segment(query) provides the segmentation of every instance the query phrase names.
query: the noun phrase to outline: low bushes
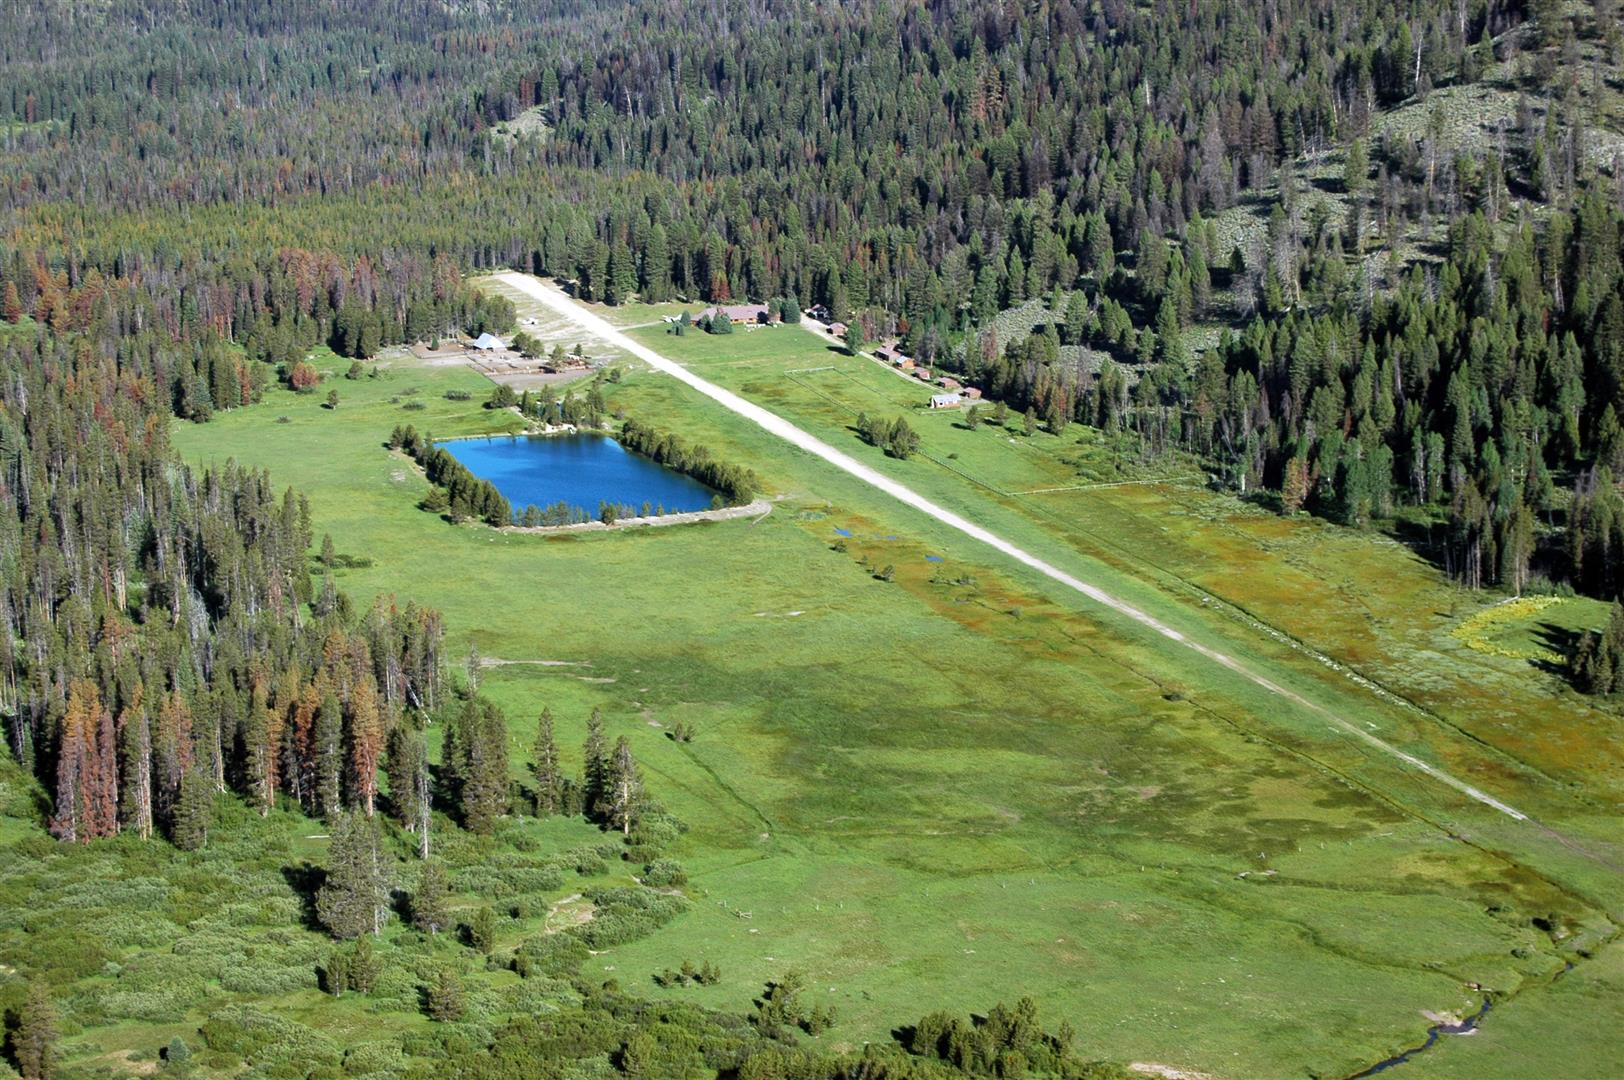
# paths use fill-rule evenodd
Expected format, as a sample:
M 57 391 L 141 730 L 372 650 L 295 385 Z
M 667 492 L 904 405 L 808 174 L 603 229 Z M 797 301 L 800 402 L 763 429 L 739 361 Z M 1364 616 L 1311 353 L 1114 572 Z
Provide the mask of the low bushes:
M 671 859 L 661 858 L 649 863 L 645 868 L 642 880 L 645 885 L 656 888 L 665 888 L 683 885 L 687 880 L 686 873 L 681 864 Z
M 281 1017 L 261 1012 L 247 1005 L 234 1005 L 215 1013 L 199 1028 L 205 1044 L 210 1050 L 230 1055 L 238 1060 L 255 1062 L 261 1075 L 269 1077 L 302 1077 L 317 1069 L 338 1069 L 342 1061 L 342 1054 L 332 1040 L 309 1027 Z
M 591 949 L 599 950 L 638 939 L 653 932 L 687 909 L 687 901 L 679 896 L 663 894 L 645 888 L 607 887 L 589 891 L 587 895 L 594 903 L 596 911 L 592 921 L 569 931 Z
M 521 944 L 515 952 L 513 962 L 514 969 L 522 978 L 549 977 L 559 978 L 571 976 L 590 956 L 588 948 L 579 938 L 567 933 L 559 933 L 533 937 Z

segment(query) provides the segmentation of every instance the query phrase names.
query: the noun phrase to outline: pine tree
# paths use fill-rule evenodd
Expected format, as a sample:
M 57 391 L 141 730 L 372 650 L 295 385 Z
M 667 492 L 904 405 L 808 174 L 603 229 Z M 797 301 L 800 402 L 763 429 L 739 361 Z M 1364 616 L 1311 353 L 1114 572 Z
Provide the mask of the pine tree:
M 425 862 L 419 878 L 419 884 L 411 899 L 411 922 L 416 929 L 433 934 L 441 931 L 450 925 L 448 902 L 449 885 L 444 868 L 439 862 Z
M 563 781 L 554 732 L 554 722 L 550 709 L 544 708 L 539 718 L 534 749 L 533 773 L 536 783 L 536 811 L 539 817 L 559 812 Z
M 609 790 L 608 821 L 611 827 L 620 829 L 624 835 L 629 835 L 632 826 L 641 812 L 644 799 L 643 779 L 626 739 L 623 735 L 617 742 L 610 769 Z
M 356 941 L 348 960 L 348 979 L 350 987 L 362 994 L 370 994 L 375 987 L 382 970 L 382 962 L 375 952 L 370 936 L 363 934 Z
M 865 337 L 861 318 L 854 316 L 848 324 L 843 340 L 846 349 L 849 354 L 855 356 L 865 348 Z
M 662 224 L 655 223 L 649 233 L 642 260 L 642 294 L 648 302 L 655 303 L 665 301 L 670 295 L 671 256 L 667 232 Z
M 334 826 L 326 879 L 316 896 L 317 916 L 330 933 L 340 940 L 350 940 L 364 933 L 380 933 L 388 912 L 389 889 L 377 824 L 361 810 L 343 812 Z
M 461 978 L 450 967 L 443 967 L 437 972 L 434 983 L 427 988 L 426 998 L 428 1016 L 439 1022 L 454 1022 L 461 1019 L 465 1010 L 465 999 Z
M 342 708 L 337 694 L 329 686 L 323 698 L 314 723 L 314 748 L 316 801 L 322 815 L 330 818 L 342 811 L 343 731 Z
M 1065 339 L 1066 344 L 1076 346 L 1084 345 L 1087 338 L 1088 310 L 1087 301 L 1081 289 L 1076 289 L 1071 292 L 1067 300 L 1064 317 Z
M 56 1043 L 59 1037 L 55 1011 L 47 992 L 42 983 L 33 982 L 29 986 L 26 998 L 18 1013 L 17 1023 L 11 1039 L 13 1057 L 24 1080 L 50 1080 L 56 1073 Z
M 389 805 L 396 819 L 407 831 L 415 831 L 420 817 L 418 802 L 418 772 L 426 766 L 426 754 L 421 735 L 404 724 L 396 728 L 389 740 L 389 753 L 385 764 L 390 792 Z
M 200 768 L 194 767 L 187 770 L 182 776 L 171 820 L 171 840 L 180 850 L 195 851 L 206 847 L 214 815 L 215 789 L 212 779 Z
M 608 789 L 610 762 L 607 741 L 600 710 L 595 707 L 587 720 L 586 736 L 583 748 L 583 813 L 589 818 L 598 818 L 602 813 Z
M 3 296 L 0 300 L 0 315 L 6 322 L 14 324 L 19 323 L 23 313 L 23 309 L 18 291 L 14 282 L 6 281 Z
M 468 925 L 468 942 L 474 949 L 487 954 L 491 953 L 495 946 L 496 923 L 494 911 L 486 905 L 476 912 Z
M 364 676 L 357 680 L 351 695 L 349 714 L 349 736 L 351 752 L 350 785 L 355 798 L 369 818 L 373 813 L 377 788 L 378 765 L 385 745 L 387 726 L 374 681 L 370 677 Z
M 177 690 L 166 697 L 159 711 L 153 749 L 154 765 L 155 808 L 157 816 L 166 821 L 170 820 L 179 795 L 182 779 L 193 764 L 193 715 L 184 697 Z
M 609 291 L 609 279 L 610 247 L 601 241 L 594 241 L 589 255 L 590 261 L 585 269 L 585 299 L 599 303 L 606 299 Z
M 458 733 L 465 746 L 466 764 L 461 786 L 460 799 L 464 826 L 474 833 L 488 834 L 494 831 L 499 818 L 507 812 L 509 782 L 506 722 L 500 710 L 493 704 L 481 698 L 471 698 L 464 711 L 464 718 Z
M 279 719 L 269 707 L 265 681 L 259 678 L 254 685 L 242 733 L 245 781 L 250 802 L 262 817 L 267 815 L 274 804 L 277 789 L 278 765 Z
M 65 712 L 59 726 L 56 804 L 51 826 L 53 834 L 62 840 L 85 842 L 117 832 L 117 759 L 111 716 L 102 705 L 99 690 L 94 682 L 81 679 L 71 683 Z
M 617 242 L 611 250 L 607 269 L 608 283 L 604 299 L 610 304 L 615 305 L 624 304 L 632 298 L 636 287 L 636 267 L 631 251 L 624 242 Z
M 122 825 L 144 840 L 151 837 L 153 826 L 152 770 L 152 748 L 151 725 L 146 712 L 141 706 L 141 689 L 138 685 L 131 704 L 124 710 L 118 725 L 122 778 L 120 804 Z
M 316 719 L 321 706 L 319 691 L 314 683 L 307 683 L 299 690 L 290 710 L 288 738 L 289 755 L 284 770 L 292 793 L 306 813 L 319 813 L 320 809 L 316 778 L 317 774 L 316 745 Z

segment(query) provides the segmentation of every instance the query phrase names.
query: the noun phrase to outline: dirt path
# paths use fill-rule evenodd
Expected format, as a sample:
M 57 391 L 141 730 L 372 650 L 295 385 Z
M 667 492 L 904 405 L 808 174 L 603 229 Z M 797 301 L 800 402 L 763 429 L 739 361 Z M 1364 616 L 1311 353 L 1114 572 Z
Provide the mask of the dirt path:
M 1254 671 L 1228 655 L 1196 641 L 1145 612 L 1060 569 L 853 458 L 775 414 L 707 380 L 627 336 L 602 317 L 578 305 L 562 291 L 526 275 L 505 272 L 496 277 L 574 322 L 577 326 L 689 386 L 774 435 L 826 461 L 880 491 L 1028 567 L 1100 605 L 1134 621 L 1242 677 L 1270 693 L 1326 720 L 1333 728 L 1405 764 L 1432 779 L 1518 821 L 1528 820 L 1527 815 L 1460 779 L 1397 748 L 1348 721 Z

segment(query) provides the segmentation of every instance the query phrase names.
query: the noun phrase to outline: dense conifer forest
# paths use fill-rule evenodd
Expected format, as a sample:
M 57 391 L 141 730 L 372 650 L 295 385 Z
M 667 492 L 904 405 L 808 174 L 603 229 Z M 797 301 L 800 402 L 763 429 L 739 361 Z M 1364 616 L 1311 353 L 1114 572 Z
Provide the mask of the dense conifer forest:
M 1193 452 L 1227 483 L 1345 522 L 1423 518 L 1429 550 L 1468 586 L 1550 579 L 1602 596 L 1617 591 L 1596 553 L 1617 542 L 1608 475 L 1618 473 L 1624 385 L 1620 356 L 1620 167 L 1590 135 L 1589 85 L 1620 37 L 1609 0 L 1583 15 L 1554 6 L 1537 25 L 1518 4 L 1276 5 L 1260 20 L 1244 4 L 999 6 L 975 3 L 779 12 L 763 23 L 745 5 L 641 6 L 631 12 L 501 10 L 458 18 L 433 5 L 399 20 L 363 5 L 328 24 L 274 4 L 221 4 L 204 26 L 156 27 L 82 53 L 67 46 L 95 25 L 145 25 L 139 7 L 115 4 L 96 16 L 57 4 L 39 25 L 13 20 L 0 99 L 11 104 L 0 201 L 13 222 L 0 282 L 13 316 L 114 335 L 148 355 L 159 332 L 185 342 L 161 371 L 179 415 L 194 419 L 253 398 L 267 370 L 321 340 L 348 356 L 451 329 L 507 326 L 507 314 L 461 295 L 459 270 L 508 264 L 577 279 L 587 299 L 799 297 L 900 337 L 913 354 L 985 381 L 1016 411 L 1134 430 L 1147 454 Z M 1414 133 L 1379 124 L 1383 111 L 1474 80 L 1496 63 L 1509 69 L 1519 108 L 1478 154 L 1448 143 L 1433 118 Z M 1039 333 L 1001 342 L 995 315 L 1036 300 L 1054 313 Z M 1215 227 L 1236 206 L 1255 206 L 1267 229 L 1242 243 Z M 1305 178 L 1294 162 L 1344 156 L 1335 179 Z M 1341 221 L 1308 199 L 1317 185 L 1340 190 Z
M 490 838 L 513 808 L 584 816 L 606 829 L 608 855 L 652 868 L 677 829 L 624 747 L 588 746 L 586 775 L 562 777 L 545 723 L 530 784 L 511 784 L 504 719 L 477 691 L 478 664 L 447 656 L 440 616 L 406 596 L 351 604 L 302 496 L 234 463 L 200 472 L 179 463 L 168 432 L 256 402 L 274 382 L 308 390 L 311 347 L 365 359 L 386 345 L 514 327 L 513 305 L 465 285 L 465 273 L 504 266 L 571 279 L 588 301 L 800 299 L 985 387 L 988 397 L 1057 431 L 1074 422 L 1128 434 L 1141 458 L 1189 457 L 1218 484 L 1279 510 L 1392 531 L 1471 589 L 1569 589 L 1613 601 L 1624 581 L 1624 143 L 1595 137 L 1621 44 L 1617 0 L 1393 0 L 933 2 L 817 4 L 224 0 L 165 11 L 143 0 L 23 0 L 0 23 L 0 705 L 18 813 L 64 844 L 144 842 L 194 851 L 279 812 L 331 826 L 335 850 L 312 916 L 339 941 L 364 941 L 390 912 L 396 864 L 411 867 L 409 919 L 438 934 L 433 829 Z M 789 985 L 768 989 L 753 1018 L 653 1005 L 580 978 L 568 1010 L 412 1045 L 420 1075 L 561 1076 L 586 1060 L 627 1074 L 837 1077 L 1111 1075 L 1038 1026 L 1030 1001 L 973 1023 L 934 1013 L 896 1050 L 848 1057 L 795 1049 L 793 1033 L 823 1024 Z M 590 948 L 670 919 L 676 901 L 644 888 L 602 898 L 591 931 L 534 940 L 499 962 L 567 983 Z M 507 501 L 407 427 L 395 438 L 445 488 L 448 516 L 511 524 Z M 759 486 L 748 470 L 634 420 L 622 440 L 745 503 Z M 1476 145 L 1449 139 L 1435 96 L 1487 82 L 1516 104 Z M 8 1057 L 26 1077 L 49 1076 L 56 1006 L 40 991 L 16 1005 Z M 1622 630 L 1583 638 L 1576 679 L 1599 694 L 1617 689 Z M 366 950 L 348 944 L 321 963 L 338 995 L 379 980 Z M 428 1015 L 455 1020 L 469 1007 L 451 969 L 420 973 Z M 209 1047 L 247 1061 L 263 1036 L 221 1020 Z M 901 420 L 868 436 L 906 458 L 918 440 Z M 422 731 L 446 729 L 442 761 L 429 762 Z M 49 989 L 52 957 L 42 944 L 31 975 Z M 468 947 L 491 953 L 477 924 Z

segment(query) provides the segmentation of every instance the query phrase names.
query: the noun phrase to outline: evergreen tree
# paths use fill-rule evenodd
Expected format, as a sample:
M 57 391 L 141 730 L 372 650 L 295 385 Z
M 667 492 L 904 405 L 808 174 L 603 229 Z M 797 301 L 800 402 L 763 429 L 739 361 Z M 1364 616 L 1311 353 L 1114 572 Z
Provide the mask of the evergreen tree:
M 23 1080 L 49 1080 L 56 1075 L 56 1044 L 59 1037 L 56 1014 L 48 994 L 42 983 L 35 981 L 29 984 L 26 996 L 17 1016 L 17 1023 L 11 1037 L 12 1055 Z
M 152 768 L 153 752 L 151 726 L 146 710 L 142 708 L 138 691 L 135 701 L 124 712 L 118 725 L 122 778 L 120 798 L 120 824 L 144 840 L 150 838 L 153 828 L 153 787 Z
M 440 1022 L 454 1022 L 462 1018 L 466 1008 L 465 995 L 460 977 L 450 967 L 440 967 L 426 993 L 427 1012 L 431 1019 Z
M 441 931 L 451 924 L 448 903 L 449 885 L 444 868 L 439 862 L 430 861 L 423 864 L 418 886 L 411 899 L 411 922 L 416 929 L 433 934 Z
M 612 247 L 607 268 L 608 282 L 604 297 L 605 301 L 612 305 L 624 304 L 633 298 L 636 287 L 636 269 L 634 260 L 630 250 L 623 242 L 618 242 Z
M 671 254 L 666 229 L 661 223 L 655 223 L 649 233 L 642 260 L 642 292 L 644 299 L 651 303 L 658 303 L 667 300 L 670 295 Z
M 199 767 L 192 767 L 182 774 L 178 796 L 174 806 L 170 830 L 171 840 L 180 850 L 193 851 L 205 849 L 214 819 L 216 790 L 211 778 Z
M 348 711 L 351 773 L 349 779 L 354 798 L 369 817 L 373 814 L 377 787 L 378 765 L 387 740 L 388 724 L 378 697 L 376 684 L 372 678 L 360 678 L 352 689 Z
M 507 813 L 509 786 L 506 720 L 496 705 L 475 696 L 467 701 L 457 732 L 464 758 L 461 775 L 460 801 L 464 826 L 474 833 L 487 834 L 493 832 L 499 819 Z
M 1611 610 L 1608 623 L 1602 632 L 1587 631 L 1580 636 L 1571 663 L 1578 687 L 1586 693 L 1602 695 L 1617 693 L 1624 688 L 1624 605 L 1616 601 Z
M 371 939 L 368 935 L 363 934 L 353 944 L 348 961 L 348 974 L 350 987 L 362 994 L 370 994 L 374 989 L 382 970 L 382 962 L 375 952 Z
M 920 442 L 919 436 L 903 417 L 898 417 L 891 424 L 884 440 L 884 444 L 888 453 L 899 460 L 906 460 L 919 450 Z
M 847 325 L 843 340 L 847 352 L 851 355 L 856 356 L 866 347 L 865 335 L 861 318 L 854 316 Z
M 587 721 L 585 741 L 583 747 L 583 810 L 588 818 L 598 818 L 604 814 L 609 785 L 611 764 L 608 745 L 600 710 L 594 708 Z
M 361 810 L 343 812 L 334 825 L 325 882 L 318 891 L 316 899 L 317 918 L 339 940 L 349 940 L 366 933 L 379 934 L 388 915 L 389 887 L 377 823 Z
M 608 824 L 627 836 L 641 812 L 644 800 L 643 780 L 626 739 L 623 735 L 617 741 L 611 764 L 609 778 Z
M 314 746 L 317 805 L 324 816 L 331 818 L 342 811 L 343 727 L 342 708 L 337 694 L 329 687 L 323 698 L 314 723 Z
M 532 769 L 536 785 L 535 805 L 538 816 L 547 816 L 558 812 L 561 807 L 563 791 L 563 779 L 554 732 L 554 722 L 550 709 L 544 707 L 538 719 L 537 733 L 533 751 L 533 764 Z
M 1088 310 L 1087 302 L 1081 289 L 1071 291 L 1067 301 L 1064 318 L 1065 344 L 1077 346 L 1085 344 L 1087 338 Z
M 468 943 L 479 952 L 490 954 L 495 947 L 496 925 L 494 912 L 488 905 L 477 910 L 468 925 Z
M 422 781 L 427 771 L 427 756 L 421 733 L 402 724 L 392 733 L 386 771 L 389 782 L 391 808 L 395 817 L 406 830 L 415 832 L 421 828 L 429 809 L 421 804 L 421 789 L 426 786 Z

